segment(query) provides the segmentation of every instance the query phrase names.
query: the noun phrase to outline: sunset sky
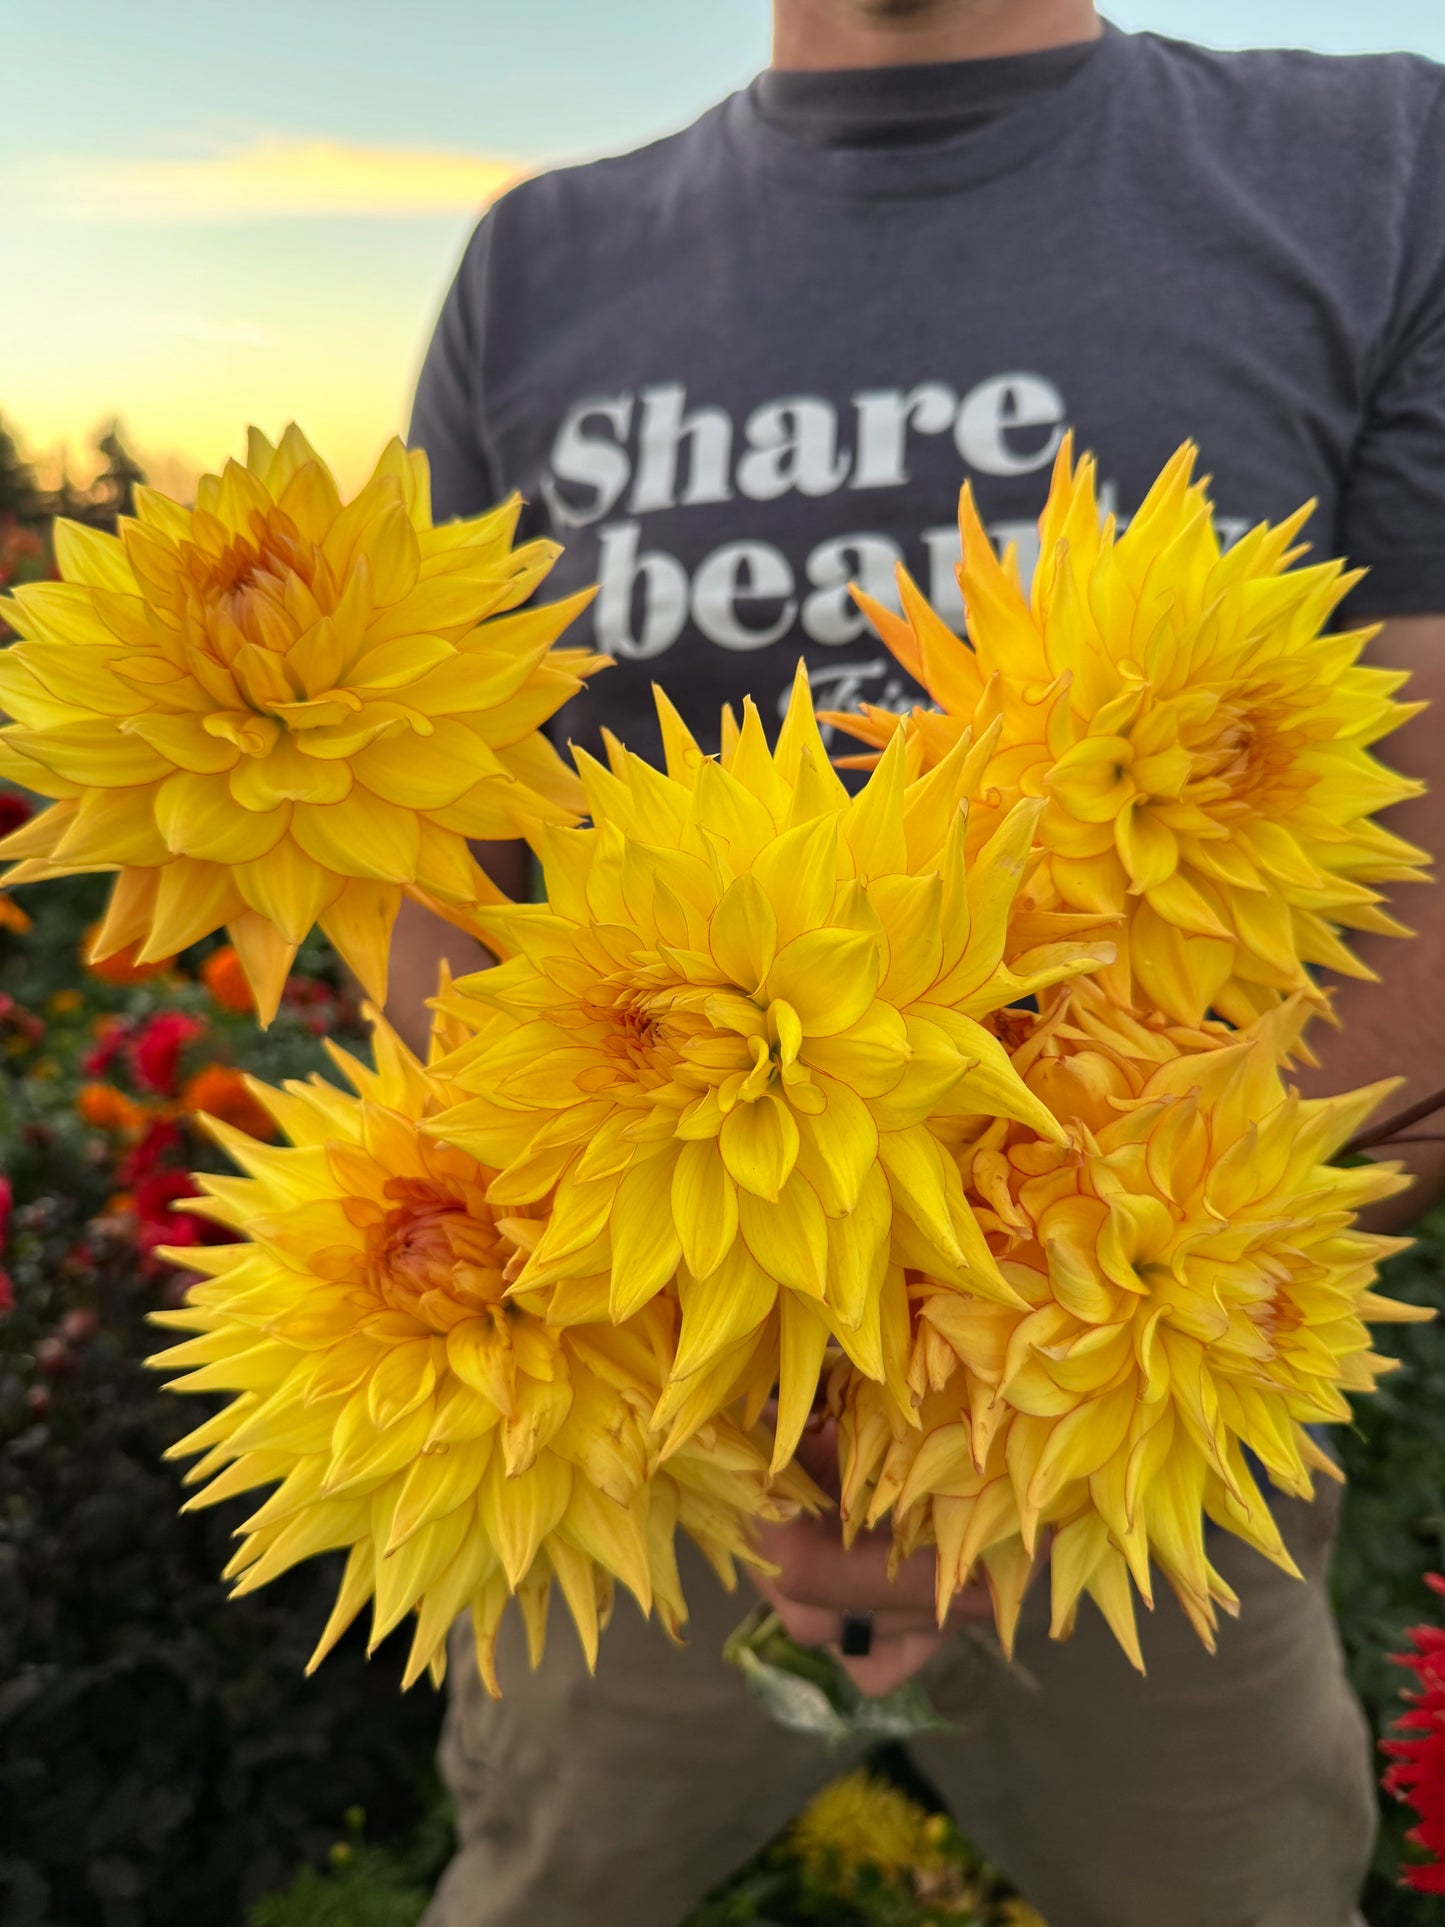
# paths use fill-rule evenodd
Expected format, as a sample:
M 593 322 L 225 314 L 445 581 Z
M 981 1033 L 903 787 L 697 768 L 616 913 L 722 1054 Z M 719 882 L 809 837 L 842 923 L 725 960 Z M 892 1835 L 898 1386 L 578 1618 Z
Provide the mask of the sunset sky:
M 6 9 L 6 105 L 0 120 L 0 415 L 37 457 L 64 449 L 81 472 L 94 428 L 115 415 L 161 479 L 218 462 L 252 419 L 273 431 L 295 414 L 350 483 L 407 413 L 410 390 L 435 309 L 478 209 L 516 172 L 631 145 L 680 125 L 750 76 L 767 56 L 767 0 L 729 0 L 710 6 L 671 0 L 286 0 L 229 8 L 168 0 Z M 1119 0 L 1106 11 L 1122 27 L 1149 27 L 1221 45 L 1292 44 L 1335 50 L 1410 49 L 1445 59 L 1445 5 L 1437 0 Z

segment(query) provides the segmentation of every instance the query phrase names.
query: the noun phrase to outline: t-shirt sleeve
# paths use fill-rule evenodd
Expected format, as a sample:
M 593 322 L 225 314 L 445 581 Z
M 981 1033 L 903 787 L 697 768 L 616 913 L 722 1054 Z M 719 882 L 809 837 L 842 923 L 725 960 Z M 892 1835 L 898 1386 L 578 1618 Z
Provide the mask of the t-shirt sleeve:
M 1341 506 L 1341 546 L 1351 565 L 1368 568 L 1368 576 L 1350 599 L 1353 612 L 1375 616 L 1445 613 L 1445 87 L 1441 87 L 1420 137 L 1403 232 L 1404 253 L 1392 323 L 1377 363 L 1361 434 L 1355 448 Z
M 478 514 L 495 504 L 504 489 L 486 447 L 481 388 L 486 288 L 492 229 L 490 216 L 477 227 L 446 297 L 419 375 L 407 439 L 410 447 L 424 450 L 430 462 L 433 516 L 437 523 Z

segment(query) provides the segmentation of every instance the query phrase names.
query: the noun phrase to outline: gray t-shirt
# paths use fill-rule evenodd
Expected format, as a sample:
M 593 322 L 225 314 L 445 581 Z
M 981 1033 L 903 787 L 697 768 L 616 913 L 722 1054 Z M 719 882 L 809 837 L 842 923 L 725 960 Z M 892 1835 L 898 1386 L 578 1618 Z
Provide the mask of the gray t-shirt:
M 823 705 L 908 704 L 915 694 L 848 598 L 850 579 L 888 600 L 898 557 L 958 626 L 956 493 L 967 475 L 994 535 L 1028 549 L 1064 428 L 1098 454 L 1108 500 L 1127 516 L 1181 439 L 1199 440 L 1226 537 L 1318 497 L 1312 541 L 1372 571 L 1355 605 L 1374 614 L 1445 611 L 1445 69 L 1413 56 L 1342 59 L 1295 53 L 1224 54 L 1113 29 L 1054 86 L 1018 91 L 1005 111 L 940 142 L 848 145 L 783 130 L 745 89 L 679 134 L 629 155 L 542 175 L 515 188 L 479 224 L 444 307 L 419 385 L 410 439 L 430 453 L 438 515 L 473 513 L 514 487 L 530 501 L 525 526 L 565 542 L 548 595 L 600 581 L 600 595 L 569 635 L 619 659 L 563 714 L 561 733 L 592 745 L 605 724 L 644 754 L 657 751 L 648 685 L 659 678 L 703 739 L 715 742 L 720 703 L 750 693 L 775 716 L 800 652 Z

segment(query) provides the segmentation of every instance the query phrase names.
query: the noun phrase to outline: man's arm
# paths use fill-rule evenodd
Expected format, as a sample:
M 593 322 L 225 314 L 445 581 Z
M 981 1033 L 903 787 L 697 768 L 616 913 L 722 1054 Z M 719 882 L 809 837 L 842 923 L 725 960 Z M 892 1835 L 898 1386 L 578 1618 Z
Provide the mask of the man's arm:
M 1333 978 L 1334 1006 L 1342 1028 L 1313 1027 L 1309 1041 L 1322 1063 L 1298 1079 L 1306 1096 L 1333 1094 L 1394 1075 L 1406 1081 L 1385 1103 L 1391 1116 L 1445 1086 L 1445 885 L 1402 887 L 1393 894 L 1389 909 L 1417 935 L 1406 941 L 1366 934 L 1350 945 L 1381 981 Z M 1370 665 L 1410 671 L 1403 698 L 1429 701 L 1430 708 L 1380 745 L 1380 755 L 1390 766 L 1431 785 L 1433 793 L 1398 806 L 1381 819 L 1390 830 L 1428 851 L 1439 865 L 1445 857 L 1445 615 L 1391 617 L 1366 656 Z M 1404 1160 L 1415 1180 L 1411 1190 L 1370 1213 L 1371 1229 L 1393 1230 L 1409 1222 L 1445 1192 L 1445 1143 L 1420 1143 L 1381 1148 L 1379 1156 Z M 1414 1128 L 1420 1133 L 1445 1133 L 1444 1112 Z
M 440 965 L 444 958 L 455 978 L 489 967 L 495 961 L 480 943 L 405 897 L 393 932 L 386 1016 L 412 1050 L 425 1059 L 431 1022 L 426 1002 L 436 994 Z M 530 853 L 525 842 L 475 843 L 474 854 L 493 881 L 515 900 L 527 896 L 530 882 Z

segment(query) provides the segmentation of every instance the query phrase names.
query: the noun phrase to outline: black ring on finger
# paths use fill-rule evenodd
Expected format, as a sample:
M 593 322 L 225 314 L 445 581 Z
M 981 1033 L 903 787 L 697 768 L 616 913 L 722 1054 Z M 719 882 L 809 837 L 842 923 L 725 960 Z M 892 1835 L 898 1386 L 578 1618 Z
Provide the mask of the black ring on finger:
M 844 1657 L 860 1658 L 869 1656 L 872 1648 L 874 1628 L 874 1614 L 870 1611 L 844 1611 L 841 1621 L 840 1650 Z

